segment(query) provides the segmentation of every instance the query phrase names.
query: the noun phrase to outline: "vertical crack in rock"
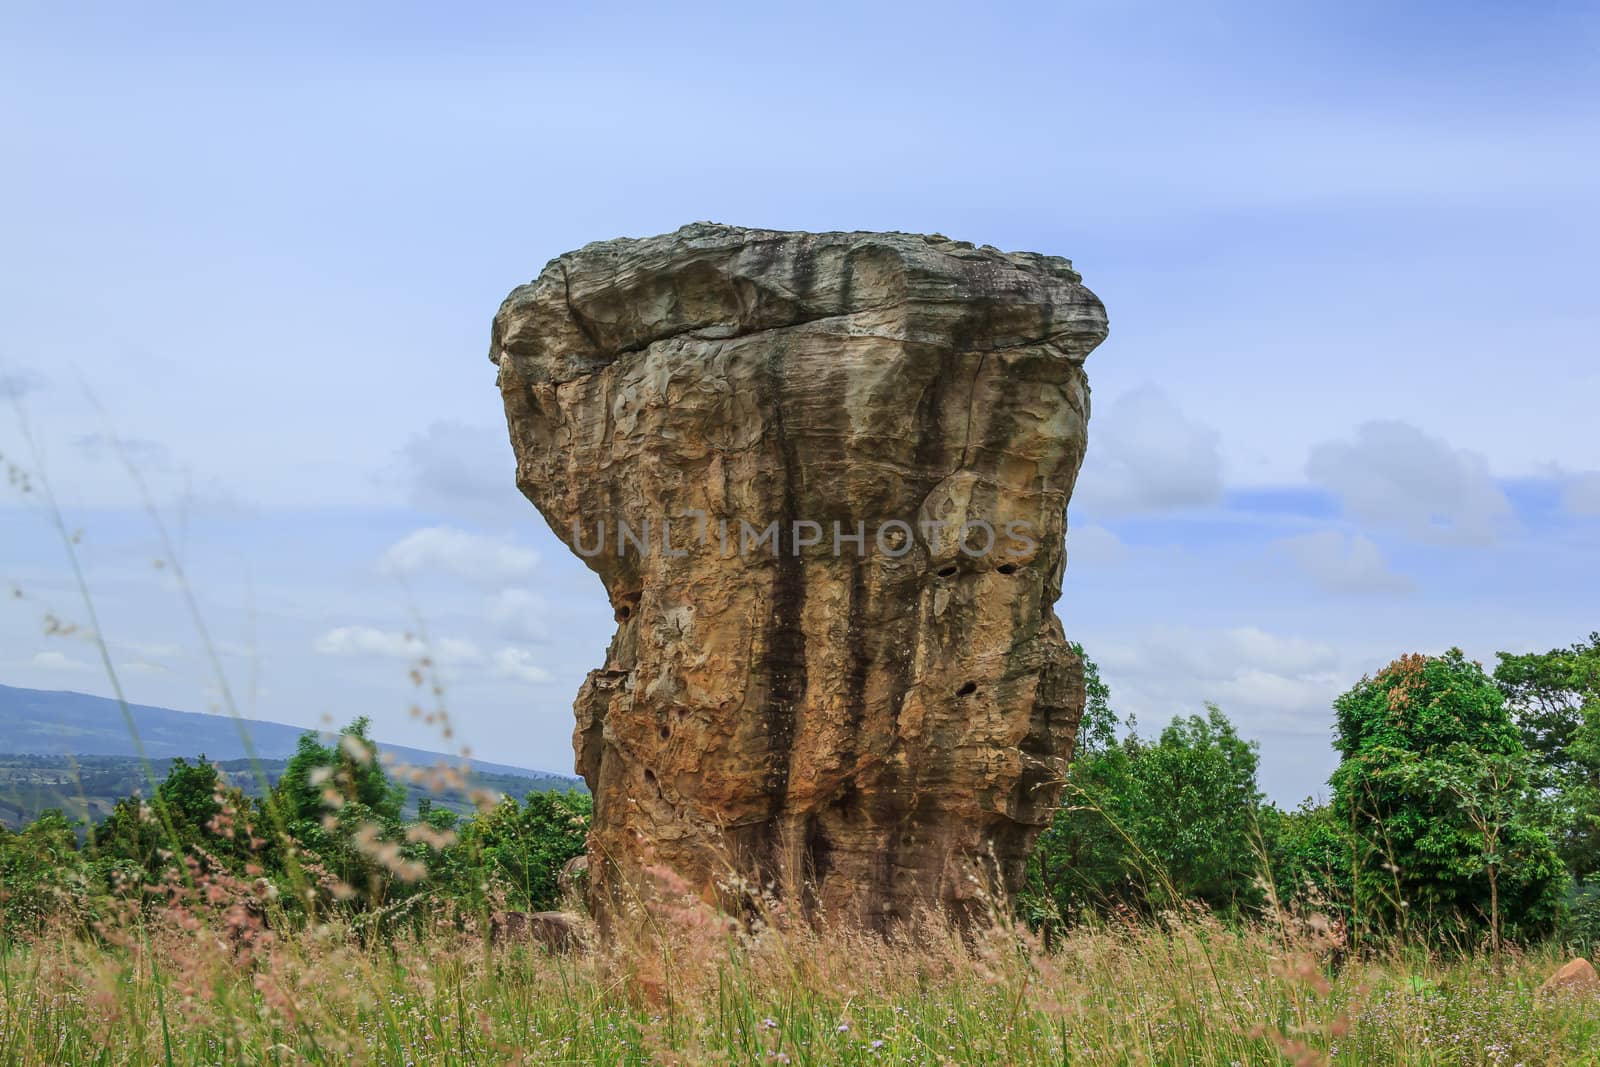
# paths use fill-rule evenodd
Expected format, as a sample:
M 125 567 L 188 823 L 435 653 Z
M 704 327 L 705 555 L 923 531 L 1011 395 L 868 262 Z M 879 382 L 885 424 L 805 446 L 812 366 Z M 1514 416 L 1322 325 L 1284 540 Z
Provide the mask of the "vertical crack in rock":
M 1066 260 L 904 233 L 782 233 L 701 223 L 653 239 L 604 241 L 560 257 L 501 305 L 491 337 L 520 487 L 555 531 L 600 577 L 619 624 L 602 667 L 590 673 L 575 702 L 575 762 L 595 796 L 589 892 L 603 927 L 616 921 L 664 869 L 724 907 L 739 908 L 752 887 L 791 898 L 811 920 L 889 929 L 932 904 L 967 922 L 1004 910 L 1023 875 L 1027 851 L 1052 814 L 1083 706 L 1083 677 L 1052 608 L 1061 591 L 1066 508 L 1084 452 L 1089 400 L 1082 362 L 1107 333 L 1104 309 Z

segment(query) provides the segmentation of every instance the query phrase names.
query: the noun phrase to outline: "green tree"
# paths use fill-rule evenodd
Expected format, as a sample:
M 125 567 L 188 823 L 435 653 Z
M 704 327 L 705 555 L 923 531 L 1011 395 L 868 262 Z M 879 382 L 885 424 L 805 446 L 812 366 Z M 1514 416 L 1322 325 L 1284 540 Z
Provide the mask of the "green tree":
M 507 892 L 508 902 L 518 909 L 543 910 L 557 906 L 560 896 L 558 880 L 561 869 L 569 860 L 584 853 L 592 808 L 592 798 L 584 792 L 537 792 L 528 794 L 521 805 L 513 798 L 505 797 L 499 805 L 479 815 L 468 827 L 461 848 L 479 853 L 484 866 Z
M 1600 702 L 1600 632 L 1594 632 L 1587 641 L 1541 653 L 1517 654 L 1499 652 L 1494 677 L 1523 732 L 1525 744 L 1541 761 L 1559 769 L 1570 764 L 1569 746 L 1584 720 L 1584 710 Z
M 300 736 L 296 750 L 274 790 L 278 808 L 287 822 L 294 824 L 320 820 L 329 810 L 348 803 L 362 805 L 380 819 L 398 822 L 404 801 L 404 789 L 390 780 L 376 756 L 376 749 L 369 736 L 370 720 L 363 715 L 342 729 L 334 745 L 323 745 L 316 733 L 308 731 Z
M 1109 692 L 1092 661 L 1075 645 L 1085 665 L 1087 699 L 1077 752 L 1067 774 L 1062 804 L 1031 855 L 1027 885 L 1020 902 L 1026 917 L 1035 923 L 1076 922 L 1089 913 L 1121 908 L 1147 913 L 1173 903 L 1173 897 L 1200 901 L 1222 913 L 1249 911 L 1263 902 L 1254 877 L 1260 865 L 1256 826 L 1262 800 L 1255 778 L 1258 760 L 1257 746 L 1241 739 L 1224 713 L 1208 704 L 1206 715 L 1177 718 L 1152 742 L 1133 732 L 1118 742 L 1119 719 L 1111 709 Z
M 251 806 L 237 790 L 227 786 L 215 765 L 202 756 L 193 764 L 181 757 L 174 759 L 149 802 L 137 796 L 120 799 L 92 836 L 97 857 L 111 861 L 126 860 L 144 869 L 152 878 L 190 846 L 202 845 L 215 856 L 239 858 L 248 851 L 248 834 L 231 835 L 217 823 L 223 809 L 220 800 L 225 797 L 236 810 L 247 811 Z
M 1441 656 L 1406 655 L 1336 699 L 1336 746 L 1343 760 L 1332 778 L 1334 819 L 1351 834 L 1352 908 L 1360 928 L 1470 937 L 1485 933 L 1497 948 L 1502 932 L 1529 938 L 1552 928 L 1565 876 L 1546 829 L 1547 816 L 1530 776 L 1533 764 L 1498 687 L 1456 648 Z
M 174 760 L 162 782 L 156 787 L 157 799 L 166 809 L 175 825 L 198 836 L 220 812 L 218 797 L 220 783 L 217 767 L 202 754 L 195 764 L 191 764 L 181 757 Z
M 1296 809 L 1284 811 L 1270 805 L 1262 809 L 1261 828 L 1274 890 L 1280 903 L 1308 913 L 1318 912 L 1348 919 L 1348 903 L 1350 899 L 1350 838 L 1337 820 L 1330 804 L 1318 803 L 1308 797 Z
M 324 745 L 315 733 L 304 733 L 272 792 L 271 804 L 292 840 L 292 847 L 311 860 L 321 884 L 328 888 L 327 875 L 334 879 L 330 893 L 353 906 L 378 906 L 414 892 L 422 875 L 415 865 L 414 849 L 406 850 L 401 819 L 405 790 L 388 778 L 369 736 L 369 719 L 361 716 L 342 729 L 334 745 Z
M 1261 867 L 1258 825 L 1263 796 L 1256 785 L 1259 745 L 1243 740 L 1219 707 L 1207 704 L 1207 715 L 1174 719 L 1153 745 L 1140 747 L 1133 762 L 1133 776 L 1139 807 L 1134 827 L 1141 850 L 1160 865 L 1170 886 L 1180 897 L 1200 900 L 1221 913 L 1256 909 L 1263 901 L 1255 879 Z
M 75 828 L 59 809 L 46 809 L 34 822 L 14 833 L 0 826 L 0 933 L 8 936 L 17 928 L 35 929 L 48 918 L 66 916 L 83 923 L 91 914 L 93 887 L 91 873 L 79 850 Z
M 1075 752 L 1080 755 L 1090 755 L 1107 751 L 1116 743 L 1120 720 L 1110 705 L 1110 690 L 1101 677 L 1097 664 L 1089 657 L 1080 643 L 1073 643 L 1070 647 L 1082 665 L 1085 683 L 1085 705 L 1076 738 Z
M 1557 848 L 1575 880 L 1585 885 L 1600 876 L 1600 632 L 1592 633 L 1587 641 L 1542 653 L 1522 654 L 1499 653 L 1494 677 L 1516 718 L 1528 750 L 1538 759 L 1542 787 L 1553 806 Z
M 1059 923 L 1074 924 L 1091 913 L 1108 911 L 1118 906 L 1142 906 L 1146 893 L 1135 851 L 1123 828 L 1132 821 L 1133 801 L 1129 749 L 1117 743 L 1105 749 L 1078 752 L 1068 770 L 1061 805 L 1038 840 L 1029 860 L 1027 886 L 1019 901 L 1024 915 L 1030 922 L 1052 928 Z

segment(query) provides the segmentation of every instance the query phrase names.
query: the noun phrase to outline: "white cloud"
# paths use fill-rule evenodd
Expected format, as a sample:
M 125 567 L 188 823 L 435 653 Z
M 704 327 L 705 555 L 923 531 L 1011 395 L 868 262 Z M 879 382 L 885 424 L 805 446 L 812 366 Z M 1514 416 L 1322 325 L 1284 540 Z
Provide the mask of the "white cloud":
M 1252 667 L 1240 667 L 1229 677 L 1213 683 L 1214 701 L 1225 707 L 1231 706 L 1237 709 L 1265 708 L 1277 713 L 1305 708 L 1311 718 L 1321 718 L 1340 688 L 1340 681 L 1325 674 L 1304 676 L 1288 675 Z M 1296 726 L 1304 725 L 1304 717 L 1297 717 Z
M 131 674 L 162 674 L 169 673 L 168 668 L 159 664 L 152 663 L 145 661 L 132 661 L 119 664 L 117 668 L 119 672 Z
M 1333 667 L 1337 661 L 1336 649 L 1326 643 L 1303 638 L 1276 635 L 1256 627 L 1246 626 L 1217 631 L 1200 643 L 1208 662 L 1240 660 L 1269 671 L 1294 673 L 1321 672 Z
M 549 671 L 535 663 L 530 653 L 522 649 L 506 647 L 496 652 L 493 659 L 494 673 L 500 677 L 511 678 L 530 683 L 538 684 L 551 681 L 553 677 Z
M 46 670 L 68 672 L 88 672 L 96 669 L 93 665 L 72 658 L 58 651 L 50 650 L 36 652 L 32 660 L 32 665 Z
M 543 595 L 521 588 L 508 588 L 499 591 L 489 598 L 487 616 L 501 635 L 508 640 L 541 642 L 548 639 L 550 632 L 545 620 L 549 617 L 549 607 Z
M 1326 643 L 1271 633 L 1256 627 L 1217 629 L 1163 626 L 1149 628 L 1122 642 L 1106 642 L 1086 650 L 1100 666 L 1113 691 L 1113 706 L 1122 714 L 1134 713 L 1141 722 L 1141 732 L 1155 733 L 1175 715 L 1198 713 L 1206 700 L 1218 703 L 1248 737 L 1263 730 L 1284 733 L 1321 734 L 1327 729 L 1330 701 L 1350 683 L 1335 647 Z
M 1376 593 L 1408 591 L 1414 587 L 1410 579 L 1391 570 L 1377 545 L 1366 537 L 1358 534 L 1349 535 L 1329 529 L 1275 541 L 1273 548 L 1286 554 L 1324 590 L 1341 593 Z
M 1090 421 L 1088 454 L 1073 499 L 1090 512 L 1131 513 L 1209 506 L 1220 502 L 1222 495 L 1222 464 L 1219 434 L 1210 428 L 1188 420 L 1162 391 L 1149 385 L 1122 395 L 1104 410 L 1096 410 Z
M 400 477 L 414 506 L 425 512 L 472 517 L 497 525 L 526 518 L 530 505 L 515 486 L 515 464 L 505 425 L 477 425 L 456 421 L 440 421 L 432 424 L 421 434 L 413 435 L 399 451 Z
M 536 570 L 540 558 L 537 552 L 515 544 L 504 538 L 488 537 L 445 526 L 418 529 L 390 547 L 381 557 L 379 567 L 385 573 L 408 576 L 431 571 L 446 573 L 475 584 L 490 586 L 502 585 L 526 579 Z
M 1456 448 L 1402 421 L 1371 421 L 1358 427 L 1353 441 L 1330 441 L 1312 448 L 1306 470 L 1311 480 L 1337 494 L 1347 512 L 1368 523 L 1397 529 L 1420 539 L 1437 543 L 1493 544 L 1500 526 L 1511 514 L 1509 502 L 1490 476 L 1487 461 L 1480 454 Z
M 171 658 L 179 655 L 182 650 L 179 646 L 167 643 L 146 642 L 134 640 L 119 640 L 115 642 L 116 647 L 132 653 L 145 660 Z
M 1125 559 L 1128 553 L 1127 547 L 1110 529 L 1094 524 L 1072 525 L 1068 531 L 1067 538 L 1069 565 L 1088 565 L 1107 566 L 1119 563 Z
M 415 634 L 381 630 L 363 626 L 336 627 L 316 640 L 315 649 L 319 654 L 352 657 L 376 657 L 400 659 L 413 659 L 430 656 L 439 663 L 465 663 L 482 662 L 483 656 L 477 646 L 469 641 L 451 638 L 435 639 L 426 643 Z
M 1563 509 L 1574 515 L 1600 515 L 1600 471 L 1585 471 L 1569 476 L 1563 484 L 1561 497 Z

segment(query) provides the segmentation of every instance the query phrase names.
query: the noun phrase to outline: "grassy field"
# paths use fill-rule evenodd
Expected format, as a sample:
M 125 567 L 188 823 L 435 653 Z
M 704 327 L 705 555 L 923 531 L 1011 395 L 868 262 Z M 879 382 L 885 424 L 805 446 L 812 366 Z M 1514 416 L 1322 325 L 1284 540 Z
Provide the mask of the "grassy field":
M 673 938 L 560 957 L 531 946 L 491 945 L 443 918 L 382 948 L 365 948 L 338 922 L 280 938 L 246 918 L 181 909 L 107 927 L 101 940 L 58 935 L 6 939 L 0 951 L 0 1061 L 6 1064 L 467 1063 L 1104 1064 L 1539 1064 L 1600 1062 L 1600 995 L 1540 995 L 1538 985 L 1562 961 L 1550 954 L 1441 961 L 1405 951 L 1339 965 L 1329 937 L 1302 926 L 1226 928 L 1208 919 L 1074 932 L 1048 952 L 1022 933 L 996 934 L 972 946 L 943 931 L 911 941 L 775 932 L 736 935 L 708 916 L 690 911 Z

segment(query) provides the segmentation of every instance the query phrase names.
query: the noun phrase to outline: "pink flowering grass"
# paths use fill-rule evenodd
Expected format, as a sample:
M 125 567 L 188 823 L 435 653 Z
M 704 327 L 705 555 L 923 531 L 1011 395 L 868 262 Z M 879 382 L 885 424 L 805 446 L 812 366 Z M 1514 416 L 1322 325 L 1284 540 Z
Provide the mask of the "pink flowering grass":
M 1600 996 L 1540 996 L 1536 987 L 1560 961 L 1549 954 L 1441 961 L 1419 950 L 1332 965 L 1330 933 L 1314 924 L 1263 924 L 1235 930 L 1201 915 L 1071 932 L 1049 950 L 1016 929 L 965 938 L 930 917 L 913 933 L 891 938 L 770 925 L 738 929 L 680 898 L 644 936 L 563 957 L 523 944 L 490 944 L 465 917 L 442 913 L 385 944 L 374 944 L 338 918 L 297 930 L 274 931 L 272 908 L 253 901 L 251 884 L 212 874 L 199 863 L 191 886 L 174 887 L 161 908 L 129 908 L 89 936 L 56 929 L 0 943 L 0 1064 L 302 1063 L 457 1064 L 475 1063 L 1106 1064 L 1535 1064 L 1591 1062 L 1600 1043 Z

